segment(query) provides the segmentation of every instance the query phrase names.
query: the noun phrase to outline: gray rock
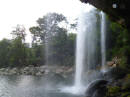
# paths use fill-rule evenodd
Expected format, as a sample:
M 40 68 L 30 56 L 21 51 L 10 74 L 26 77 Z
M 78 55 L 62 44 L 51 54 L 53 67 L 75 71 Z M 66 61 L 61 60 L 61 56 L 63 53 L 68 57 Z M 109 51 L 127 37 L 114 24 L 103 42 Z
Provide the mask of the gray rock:
M 108 82 L 109 81 L 103 80 L 96 80 L 91 83 L 89 85 L 86 91 L 86 97 L 104 97 L 104 96 L 106 92 L 106 86 Z

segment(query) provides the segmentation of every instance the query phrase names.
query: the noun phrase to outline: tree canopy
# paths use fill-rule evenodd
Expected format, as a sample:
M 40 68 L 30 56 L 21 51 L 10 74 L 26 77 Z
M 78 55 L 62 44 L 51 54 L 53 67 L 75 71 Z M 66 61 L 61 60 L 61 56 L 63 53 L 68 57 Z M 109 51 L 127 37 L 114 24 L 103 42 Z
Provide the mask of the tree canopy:
M 3 67 L 19 67 L 31 65 L 37 66 L 46 65 L 69 65 L 69 66 L 74 65 L 74 60 L 75 44 L 76 34 L 69 32 L 69 30 L 63 26 L 69 25 L 68 24 L 67 19 L 64 15 L 56 13 L 48 13 L 48 14 L 37 20 L 37 26 L 30 27 L 30 29 L 29 29 L 32 35 L 32 41 L 31 46 L 25 42 L 26 36 L 26 30 L 24 26 L 22 25 L 16 25 L 11 34 L 13 38 L 10 40 L 4 39 L 1 41 L 0 42 L 0 66 Z

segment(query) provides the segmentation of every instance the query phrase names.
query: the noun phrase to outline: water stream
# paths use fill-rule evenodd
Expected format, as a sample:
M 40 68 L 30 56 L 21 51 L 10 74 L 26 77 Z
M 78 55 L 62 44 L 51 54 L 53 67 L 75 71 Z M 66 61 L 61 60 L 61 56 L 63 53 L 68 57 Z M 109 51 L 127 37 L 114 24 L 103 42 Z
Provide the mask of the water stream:
M 104 72 L 107 70 L 104 68 L 106 64 L 106 18 L 105 13 L 101 12 L 101 57 L 102 71 Z

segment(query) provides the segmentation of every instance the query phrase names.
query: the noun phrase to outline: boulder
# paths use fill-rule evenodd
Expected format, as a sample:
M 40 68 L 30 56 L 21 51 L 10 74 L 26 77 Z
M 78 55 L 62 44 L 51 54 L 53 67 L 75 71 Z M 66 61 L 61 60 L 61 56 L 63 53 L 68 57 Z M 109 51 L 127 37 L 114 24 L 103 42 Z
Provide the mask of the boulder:
M 113 66 L 114 62 L 112 61 L 108 61 L 107 64 L 109 66 Z
M 108 82 L 109 81 L 103 80 L 96 80 L 92 82 L 88 85 L 88 87 L 86 91 L 86 97 L 104 97 L 106 93 L 106 86 Z
M 43 75 L 42 74 L 41 72 L 38 72 L 34 75 L 39 76 Z
M 11 75 L 15 74 L 19 73 L 18 72 L 17 68 L 14 68 L 9 71 L 9 72 Z

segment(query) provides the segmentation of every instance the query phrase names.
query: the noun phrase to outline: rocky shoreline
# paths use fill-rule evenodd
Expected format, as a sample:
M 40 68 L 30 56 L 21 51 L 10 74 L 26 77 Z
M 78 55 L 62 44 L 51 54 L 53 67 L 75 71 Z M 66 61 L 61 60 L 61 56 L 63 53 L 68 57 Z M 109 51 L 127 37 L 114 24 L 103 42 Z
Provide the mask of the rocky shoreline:
M 42 75 L 50 73 L 55 73 L 59 74 L 66 75 L 74 73 L 74 67 L 66 66 L 55 66 L 57 65 L 51 66 L 47 65 L 39 66 L 35 66 L 32 65 L 23 67 L 20 68 L 16 67 L 12 68 L 6 67 L 8 68 L 0 68 L 0 75 L 37 75 L 35 76 L 40 75 Z M 120 64 L 120 58 L 119 60 L 116 56 L 112 61 L 108 61 L 106 66 L 102 68 L 111 69 L 109 68 L 114 68 L 118 67 L 118 64 Z M 100 70 L 101 68 L 102 67 L 97 67 L 97 70 Z M 92 71 L 91 69 L 90 72 Z
M 0 68 L 0 75 L 29 75 L 40 76 L 45 75 L 50 73 L 63 74 L 64 75 L 69 74 L 75 71 L 74 70 L 72 67 L 63 67 L 65 66 L 59 67 L 57 69 L 57 66 L 53 67 L 55 66 L 51 67 L 53 66 L 42 66 L 38 67 L 30 66 L 26 66 L 28 67 L 18 68 L 14 67 L 16 68 Z

